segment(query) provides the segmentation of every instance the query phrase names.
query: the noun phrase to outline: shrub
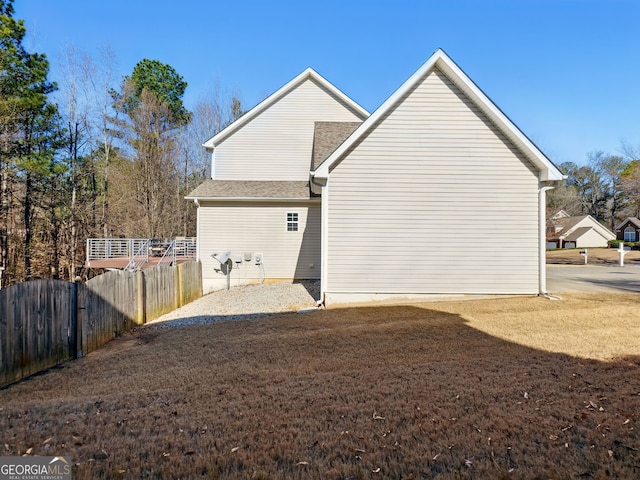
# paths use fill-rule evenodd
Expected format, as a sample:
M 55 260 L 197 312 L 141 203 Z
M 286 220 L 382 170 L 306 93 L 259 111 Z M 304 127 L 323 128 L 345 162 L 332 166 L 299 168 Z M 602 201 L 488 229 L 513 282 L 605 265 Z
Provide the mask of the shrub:
M 624 242 L 625 247 L 629 247 L 633 250 L 640 250 L 640 242 Z M 611 240 L 607 242 L 608 244 L 608 248 L 613 248 L 617 249 L 619 246 L 623 241 L 619 240 L 615 239 L 617 240 Z

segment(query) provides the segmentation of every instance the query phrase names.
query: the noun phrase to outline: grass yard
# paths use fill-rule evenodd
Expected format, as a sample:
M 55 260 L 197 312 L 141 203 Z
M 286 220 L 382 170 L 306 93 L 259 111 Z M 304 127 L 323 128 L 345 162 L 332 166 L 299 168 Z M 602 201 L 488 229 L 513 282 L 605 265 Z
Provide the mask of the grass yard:
M 575 265 L 584 265 L 584 257 L 579 253 L 584 249 L 558 249 L 556 250 L 548 250 L 546 256 L 548 264 Z M 588 248 L 588 265 L 600 265 L 605 266 L 618 265 L 619 259 L 619 254 L 617 250 L 613 248 Z M 634 265 L 640 265 L 640 250 L 631 250 L 625 255 L 624 260 L 625 264 Z
M 5 455 L 67 455 L 73 459 L 75 479 L 104 478 L 159 479 L 195 478 L 298 479 L 424 479 L 439 478 L 478 479 L 640 479 L 640 324 L 637 294 L 574 294 L 557 302 L 535 297 L 425 304 L 414 306 L 341 309 L 171 329 L 148 327 L 131 332 L 84 358 L 0 390 L 0 447 Z

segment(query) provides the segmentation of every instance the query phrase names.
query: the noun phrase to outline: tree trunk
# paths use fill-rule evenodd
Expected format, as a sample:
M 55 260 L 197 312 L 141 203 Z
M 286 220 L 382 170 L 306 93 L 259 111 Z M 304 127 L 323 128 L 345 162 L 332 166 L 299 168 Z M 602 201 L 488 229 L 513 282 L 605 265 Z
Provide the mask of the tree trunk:
M 70 227 L 71 231 L 70 246 L 70 280 L 74 279 L 76 275 L 77 237 L 76 214 L 77 180 L 76 178 L 77 160 L 78 124 L 76 121 L 74 132 L 72 132 L 70 123 L 69 126 L 70 137 L 71 169 L 71 192 L 70 215 Z
M 25 239 L 23 259 L 24 259 L 24 270 L 25 280 L 28 281 L 32 279 L 31 260 L 32 236 L 33 238 L 32 225 L 32 212 L 33 208 L 32 203 L 33 185 L 31 173 L 27 171 L 25 177 L 25 187 L 24 210 L 23 218 L 25 233 Z
M 4 161 L 0 166 L 0 267 L 7 268 L 8 258 L 8 223 L 9 199 L 8 184 L 7 177 L 8 175 Z

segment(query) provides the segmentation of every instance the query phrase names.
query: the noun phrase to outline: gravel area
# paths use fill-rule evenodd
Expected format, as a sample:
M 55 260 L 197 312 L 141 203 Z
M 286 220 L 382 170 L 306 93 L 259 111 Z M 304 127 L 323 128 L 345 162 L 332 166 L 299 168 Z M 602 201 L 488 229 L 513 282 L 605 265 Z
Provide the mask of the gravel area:
M 282 283 L 250 285 L 214 292 L 203 297 L 161 317 L 147 324 L 160 328 L 172 328 L 182 326 L 261 317 L 275 313 L 294 312 L 315 308 L 320 295 L 320 281 L 305 281 L 291 284 Z

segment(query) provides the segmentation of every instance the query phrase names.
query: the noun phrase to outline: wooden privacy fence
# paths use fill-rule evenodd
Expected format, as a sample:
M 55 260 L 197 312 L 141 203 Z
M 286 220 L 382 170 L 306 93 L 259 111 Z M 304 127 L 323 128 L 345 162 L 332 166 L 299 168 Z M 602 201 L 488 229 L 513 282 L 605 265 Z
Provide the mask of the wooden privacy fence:
M 202 296 L 201 267 L 200 262 L 185 262 L 174 267 L 160 266 L 136 272 L 111 271 L 83 283 L 71 283 L 58 280 L 37 280 L 19 284 L 0 290 L 0 387 L 9 384 L 70 359 L 80 357 L 98 348 L 134 326 L 141 325 Z

